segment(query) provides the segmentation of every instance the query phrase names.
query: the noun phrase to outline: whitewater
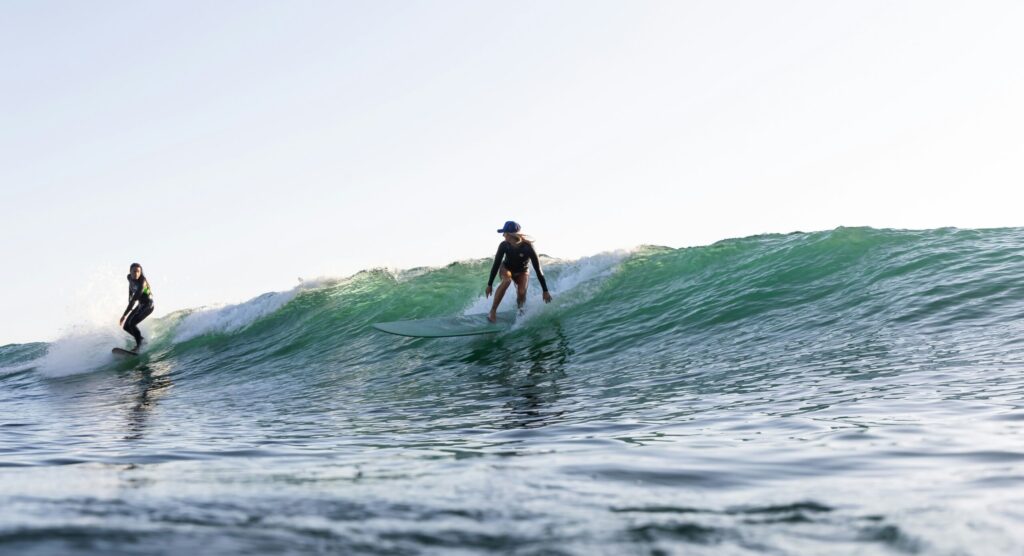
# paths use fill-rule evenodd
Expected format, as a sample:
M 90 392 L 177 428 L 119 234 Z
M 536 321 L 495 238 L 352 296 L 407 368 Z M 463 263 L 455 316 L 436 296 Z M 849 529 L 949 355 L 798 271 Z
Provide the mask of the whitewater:
M 490 260 L 457 261 L 441 268 L 365 271 L 346 278 L 312 280 L 235 305 L 179 311 L 141 325 L 149 343 L 138 359 L 116 359 L 108 351 L 129 341 L 117 328 L 82 325 L 57 341 L 0 346 L 0 553 L 7 554 L 851 554 L 1016 554 L 1024 548 L 1024 228 L 905 230 L 842 228 L 821 232 L 753 236 L 692 248 L 646 246 L 571 260 L 543 259 L 554 301 L 545 305 L 533 277 L 526 311 L 510 331 L 480 338 L 416 339 L 383 334 L 370 326 L 377 322 L 485 312 L 490 301 L 482 296 Z

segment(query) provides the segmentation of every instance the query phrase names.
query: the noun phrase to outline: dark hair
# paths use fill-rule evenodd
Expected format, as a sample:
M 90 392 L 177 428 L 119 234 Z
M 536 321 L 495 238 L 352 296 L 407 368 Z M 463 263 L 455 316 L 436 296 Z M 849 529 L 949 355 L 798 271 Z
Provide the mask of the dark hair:
M 145 277 L 144 271 L 141 264 L 137 263 L 131 263 L 128 278 L 130 281 L 134 279 L 132 274 L 137 267 L 140 271 L 140 276 L 139 281 L 143 283 L 147 282 L 146 275 Z

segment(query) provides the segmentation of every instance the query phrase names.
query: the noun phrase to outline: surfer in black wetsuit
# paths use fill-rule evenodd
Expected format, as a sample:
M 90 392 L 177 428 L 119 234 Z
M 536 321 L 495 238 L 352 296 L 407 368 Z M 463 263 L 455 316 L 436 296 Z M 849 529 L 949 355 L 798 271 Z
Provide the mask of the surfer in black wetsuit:
M 149 283 L 144 274 L 141 265 L 134 262 L 130 267 L 130 272 L 127 276 L 129 284 L 129 300 L 128 305 L 120 320 L 120 325 L 136 340 L 136 345 L 133 351 L 138 351 L 144 339 L 137 326 L 154 311 L 154 306 L 152 294 Z
M 525 306 L 529 274 L 529 263 L 533 265 L 542 288 L 544 302 L 551 302 L 551 297 L 538 258 L 531 241 L 525 238 L 520 232 L 521 226 L 513 221 L 509 221 L 497 232 L 503 234 L 504 240 L 499 246 L 490 272 L 486 292 L 488 298 L 492 293 L 492 285 L 500 266 L 502 282 L 494 292 L 494 299 L 488 318 L 492 323 L 497 320 L 497 309 L 510 283 L 515 282 L 517 290 L 517 304 L 520 310 Z

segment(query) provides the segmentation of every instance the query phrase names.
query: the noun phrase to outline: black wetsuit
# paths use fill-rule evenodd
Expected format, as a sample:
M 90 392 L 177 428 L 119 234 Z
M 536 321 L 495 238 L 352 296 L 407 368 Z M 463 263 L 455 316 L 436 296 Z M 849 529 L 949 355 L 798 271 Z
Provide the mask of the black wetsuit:
M 537 274 L 537 278 L 544 292 L 548 291 L 545 278 L 541 270 L 538 257 L 532 245 L 524 241 L 517 246 L 511 244 L 507 241 L 503 241 L 499 246 L 490 273 L 487 287 L 491 287 L 500 266 L 504 266 L 514 276 L 529 271 L 529 266 L 531 262 Z
M 123 329 L 133 336 L 136 342 L 136 349 L 140 348 L 143 337 L 137 326 L 154 311 L 154 305 L 152 295 L 148 282 L 143 280 L 135 281 L 129 274 L 129 300 L 128 305 L 123 315 L 128 317 L 124 320 Z M 133 306 L 137 302 L 138 304 L 133 311 Z

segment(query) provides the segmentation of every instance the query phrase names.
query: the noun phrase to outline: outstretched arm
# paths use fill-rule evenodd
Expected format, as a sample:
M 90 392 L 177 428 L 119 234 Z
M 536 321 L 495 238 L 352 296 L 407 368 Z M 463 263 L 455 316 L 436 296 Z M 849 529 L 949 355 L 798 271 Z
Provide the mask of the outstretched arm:
M 551 302 L 551 297 L 546 282 L 546 280 L 541 268 L 538 257 L 535 251 L 531 247 L 530 259 L 537 276 L 537 278 L 541 285 L 545 302 Z
M 123 323 L 124 319 L 130 312 L 135 304 L 142 289 L 141 287 L 133 293 L 130 289 L 129 294 L 129 299 L 127 307 L 124 312 L 121 318 L 121 322 Z
M 490 271 L 487 285 L 489 289 L 491 287 L 496 276 L 500 265 L 505 254 L 505 242 L 501 242 L 497 251 Z

